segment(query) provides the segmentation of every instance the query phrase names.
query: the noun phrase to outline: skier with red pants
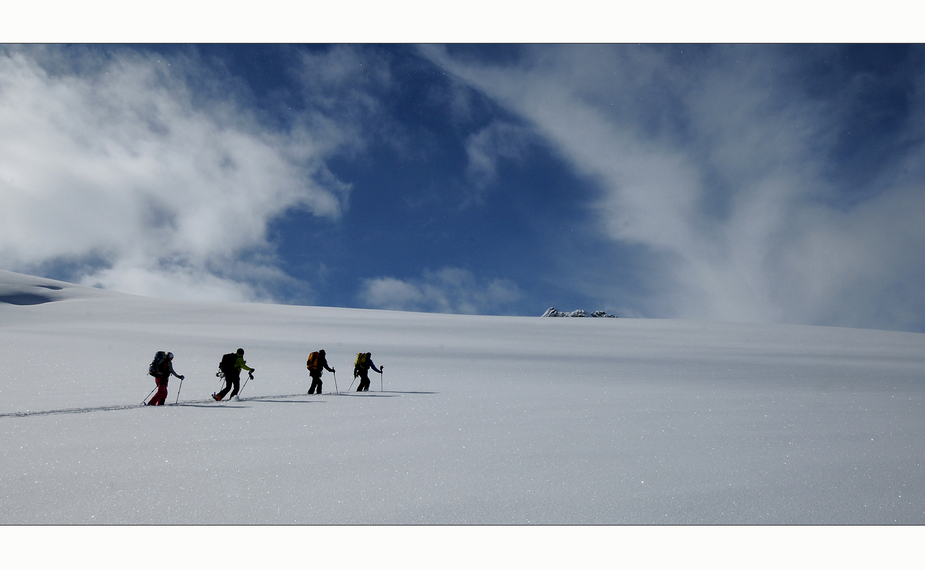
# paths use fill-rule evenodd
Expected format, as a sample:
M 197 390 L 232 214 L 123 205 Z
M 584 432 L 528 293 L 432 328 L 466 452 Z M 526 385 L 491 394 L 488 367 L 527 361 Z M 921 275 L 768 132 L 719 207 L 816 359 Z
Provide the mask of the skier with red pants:
M 157 392 L 146 405 L 153 406 L 164 405 L 167 395 L 167 389 L 168 381 L 171 375 L 176 376 L 182 380 L 186 377 L 178 374 L 174 371 L 172 364 L 174 356 L 172 352 L 168 352 L 157 366 L 155 372 L 155 379 L 157 387 Z

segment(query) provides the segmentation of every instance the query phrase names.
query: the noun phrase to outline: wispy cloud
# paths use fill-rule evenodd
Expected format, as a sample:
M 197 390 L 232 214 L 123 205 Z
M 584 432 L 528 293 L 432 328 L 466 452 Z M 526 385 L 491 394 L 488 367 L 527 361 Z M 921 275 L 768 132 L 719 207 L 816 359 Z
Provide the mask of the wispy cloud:
M 0 265 L 18 271 L 65 264 L 84 282 L 134 293 L 215 299 L 268 299 L 273 283 L 289 279 L 277 269 L 266 236 L 267 223 L 288 209 L 303 209 L 317 216 L 338 218 L 349 187 L 328 173 L 323 159 L 351 139 L 335 126 L 298 123 L 283 133 L 262 126 L 248 110 L 235 103 L 233 87 L 191 58 L 158 56 L 130 50 L 112 50 L 105 56 L 79 48 L 0 49 L 0 186 L 5 203 L 0 210 Z M 190 88 L 191 79 L 214 82 L 214 92 Z
M 405 280 L 389 277 L 383 277 L 365 280 L 358 298 L 364 306 L 381 309 L 426 312 L 477 314 L 503 312 L 503 308 L 519 298 L 521 294 L 515 283 L 504 279 L 479 280 L 471 272 L 457 268 L 444 268 L 437 271 L 425 271 L 421 277 Z
M 469 185 L 468 199 L 477 204 L 484 205 L 484 194 L 498 178 L 497 172 L 500 162 L 505 160 L 516 161 L 523 157 L 530 142 L 531 134 L 522 127 L 503 122 L 495 121 L 468 137 L 465 146 L 468 160 L 466 173 Z
M 581 175 L 597 180 L 601 191 L 592 220 L 608 240 L 642 248 L 653 285 L 635 309 L 651 316 L 785 322 L 921 329 L 925 326 L 925 297 L 918 290 L 918 278 L 925 269 L 925 224 L 920 223 L 925 147 L 916 120 L 923 112 L 922 72 L 910 65 L 918 76 L 903 104 L 911 109 L 883 140 L 901 141 L 884 154 L 890 159 L 870 166 L 861 184 L 838 173 L 857 156 L 846 152 L 846 139 L 867 136 L 868 132 L 849 132 L 866 93 L 858 86 L 871 81 L 870 72 L 839 69 L 831 47 L 797 53 L 773 46 L 534 46 L 512 62 L 493 64 L 431 48 L 423 50 L 431 59 L 528 122 Z M 821 72 L 843 75 L 824 92 L 806 76 Z M 620 299 L 601 299 L 619 307 Z

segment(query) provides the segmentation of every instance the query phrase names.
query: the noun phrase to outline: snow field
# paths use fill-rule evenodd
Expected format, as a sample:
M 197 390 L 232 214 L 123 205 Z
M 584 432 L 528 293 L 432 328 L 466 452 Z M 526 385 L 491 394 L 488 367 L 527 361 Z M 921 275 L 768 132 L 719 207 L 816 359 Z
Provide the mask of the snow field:
M 0 381 L 0 502 L 4 524 L 227 525 L 840 525 L 923 524 L 925 520 L 925 335 L 834 328 L 618 319 L 554 319 L 456 316 L 291 306 L 191 303 L 142 298 L 57 284 L 43 303 L 0 302 L 0 353 L 5 373 Z M 177 406 L 136 407 L 155 384 L 144 372 L 158 349 L 174 351 L 176 372 L 186 375 Z M 237 402 L 214 403 L 208 396 L 221 385 L 214 375 L 221 355 L 240 346 L 256 372 Z M 304 364 L 309 351 L 325 348 L 338 379 L 325 372 L 323 396 L 306 396 L 309 380 Z M 371 374 L 371 393 L 347 393 L 355 354 L 369 350 L 385 375 Z M 45 280 L 2 272 L 0 298 L 29 301 Z M 168 403 L 176 401 L 180 380 L 170 379 Z

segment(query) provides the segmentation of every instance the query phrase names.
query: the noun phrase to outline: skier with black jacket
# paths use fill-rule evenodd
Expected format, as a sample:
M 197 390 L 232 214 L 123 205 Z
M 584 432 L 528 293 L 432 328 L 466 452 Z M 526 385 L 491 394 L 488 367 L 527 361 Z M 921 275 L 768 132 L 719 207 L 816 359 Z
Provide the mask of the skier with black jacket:
M 240 374 L 241 370 L 247 370 L 249 374 L 249 378 L 253 380 L 253 374 L 255 368 L 248 367 L 244 359 L 244 348 L 239 348 L 235 353 L 231 353 L 224 355 L 219 366 L 221 372 L 224 376 L 225 382 L 225 386 L 220 392 L 211 394 L 214 400 L 221 401 L 224 397 L 231 389 L 230 399 L 234 398 L 239 392 Z
M 315 394 L 317 388 L 317 394 L 321 396 L 322 390 L 322 384 L 321 377 L 325 369 L 335 374 L 335 369 L 329 367 L 326 358 L 326 354 L 324 349 L 315 352 L 312 352 L 307 359 L 306 365 L 312 381 L 308 394 Z

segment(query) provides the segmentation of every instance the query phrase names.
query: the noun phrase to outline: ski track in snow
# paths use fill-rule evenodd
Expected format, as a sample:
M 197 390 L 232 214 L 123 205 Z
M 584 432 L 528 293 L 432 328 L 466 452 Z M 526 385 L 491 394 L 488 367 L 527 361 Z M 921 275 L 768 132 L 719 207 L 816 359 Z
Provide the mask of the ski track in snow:
M 132 405 L 119 405 L 73 408 L 49 410 L 5 413 L 0 413 L 0 418 L 13 417 L 17 418 L 35 416 L 43 416 L 65 414 L 77 414 L 106 411 L 118 411 L 150 407 L 140 403 Z M 276 398 L 290 398 L 298 396 L 300 394 L 290 394 L 288 395 L 262 396 L 243 398 L 237 401 L 228 401 L 218 402 L 210 398 L 202 400 L 185 400 L 178 403 L 168 403 L 163 406 L 149 406 L 152 407 L 185 406 L 197 406 L 203 404 L 213 404 L 218 405 L 230 403 L 265 400 Z
M 245 397 L 238 400 L 230 400 L 216 401 L 211 398 L 199 400 L 184 400 L 177 403 L 168 403 L 163 406 L 147 406 L 141 403 L 133 405 L 119 405 L 73 408 L 49 410 L 0 413 L 0 418 L 19 418 L 35 416 L 44 416 L 64 414 L 78 414 L 95 412 L 132 410 L 141 408 L 173 407 L 191 406 L 200 408 L 203 404 L 219 406 L 225 404 L 230 404 L 279 400 L 283 400 L 300 397 L 315 398 L 307 401 L 317 401 L 318 396 L 315 396 L 304 394 L 291 394 Z M 325 393 L 320 396 L 381 397 L 396 397 L 405 394 L 436 394 L 436 392 L 411 392 L 378 391 L 374 392 L 338 392 Z

